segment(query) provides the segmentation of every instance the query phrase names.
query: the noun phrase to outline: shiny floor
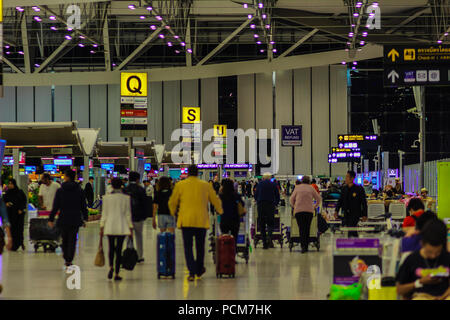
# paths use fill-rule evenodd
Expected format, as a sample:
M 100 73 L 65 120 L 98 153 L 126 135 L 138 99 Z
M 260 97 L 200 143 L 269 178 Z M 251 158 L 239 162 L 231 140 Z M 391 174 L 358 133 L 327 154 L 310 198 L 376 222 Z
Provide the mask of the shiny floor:
M 263 250 L 260 245 L 252 251 L 248 264 L 242 259 L 238 258 L 236 279 L 216 279 L 215 270 L 211 253 L 206 253 L 205 262 L 207 271 L 203 278 L 194 282 L 187 282 L 183 245 L 180 231 L 176 230 L 176 279 L 158 280 L 156 274 L 156 231 L 151 228 L 151 221 L 146 221 L 144 236 L 145 262 L 136 266 L 133 271 L 121 271 L 122 281 L 118 283 L 107 279 L 107 267 L 100 268 L 93 265 L 99 239 L 99 229 L 98 222 L 92 222 L 80 230 L 76 256 L 74 263 L 81 268 L 81 289 L 68 289 L 66 283 L 68 276 L 64 271 L 60 249 L 55 253 L 34 252 L 32 245 L 28 244 L 25 252 L 7 252 L 0 256 L 0 282 L 3 286 L 3 291 L 0 295 L 0 299 L 128 299 L 132 300 L 147 299 L 208 299 L 231 300 L 247 299 L 254 300 L 277 299 L 325 299 L 331 283 L 332 266 L 331 251 L 331 234 L 326 234 L 322 237 L 320 253 L 313 249 L 306 254 L 301 254 L 298 245 L 291 253 L 287 245 L 282 248 L 277 244 L 274 249 Z M 281 222 L 290 226 L 290 208 L 280 207 Z M 28 240 L 28 231 L 24 235 Z

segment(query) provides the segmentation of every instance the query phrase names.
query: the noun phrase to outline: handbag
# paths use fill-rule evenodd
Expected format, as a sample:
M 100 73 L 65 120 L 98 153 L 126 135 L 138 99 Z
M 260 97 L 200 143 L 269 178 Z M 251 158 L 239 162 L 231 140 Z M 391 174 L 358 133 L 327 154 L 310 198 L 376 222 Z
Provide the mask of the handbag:
M 129 237 L 128 240 L 127 244 L 127 248 L 123 251 L 122 256 L 122 267 L 127 270 L 133 270 L 137 263 L 138 259 L 138 255 L 136 250 L 134 249 L 132 237 Z
M 100 237 L 99 248 L 95 258 L 94 265 L 99 267 L 103 267 L 105 264 L 105 258 L 103 248 L 102 238 L 104 237 Z
M 240 217 L 244 216 L 247 212 L 246 208 L 244 207 L 240 201 L 237 202 L 237 207 L 238 213 Z
M 328 229 L 329 227 L 326 221 L 321 214 L 318 214 L 318 229 L 321 234 L 325 233 Z

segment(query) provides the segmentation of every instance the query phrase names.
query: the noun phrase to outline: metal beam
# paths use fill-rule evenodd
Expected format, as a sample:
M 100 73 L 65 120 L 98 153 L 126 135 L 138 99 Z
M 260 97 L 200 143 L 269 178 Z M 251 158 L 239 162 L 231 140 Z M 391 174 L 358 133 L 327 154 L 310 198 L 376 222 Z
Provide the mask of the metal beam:
M 4 62 L 10 66 L 12 70 L 13 69 L 16 73 L 22 73 L 23 75 L 23 71 L 21 70 L 6 58 L 7 57 L 2 56 L 2 58 L 3 62 Z
M 285 57 L 310 38 L 320 30 L 318 29 L 314 29 L 304 36 L 293 45 L 284 52 L 277 58 L 279 59 Z
M 243 23 L 236 29 L 225 39 L 215 48 L 196 65 L 200 66 L 207 62 L 210 59 L 217 53 L 227 44 L 245 28 L 254 20 L 254 16 L 252 19 L 248 19 Z
M 24 55 L 24 60 L 25 72 L 27 73 L 31 73 L 31 63 L 30 59 L 29 46 L 27 28 L 26 14 L 24 13 L 22 16 L 21 26 L 22 44 Z
M 387 33 L 385 34 L 391 34 L 401 27 L 409 23 L 417 18 L 423 14 L 430 10 L 430 8 L 428 7 L 423 9 L 422 9 L 409 16 L 408 18 L 399 23 L 394 27 L 385 32 Z
M 116 70 L 120 70 L 128 64 L 132 59 L 136 58 L 138 54 L 140 54 L 143 49 L 154 39 L 158 36 L 158 35 L 164 28 L 164 24 L 156 30 L 148 37 L 130 54 L 116 69 Z
M 192 53 L 190 53 L 187 51 L 188 49 L 192 49 L 191 42 L 191 33 L 190 22 L 190 18 L 188 18 L 186 34 L 186 64 L 187 67 L 191 67 L 192 65 Z
M 133 69 L 128 71 L 133 72 L 147 72 L 149 75 L 150 82 L 184 80 L 202 79 L 259 73 L 272 73 L 273 71 L 306 68 L 334 64 L 339 64 L 343 61 L 351 62 L 378 58 L 383 56 L 383 46 L 379 45 L 369 44 L 362 48 L 362 51 L 358 52 L 353 60 L 348 57 L 348 53 L 344 50 L 336 50 L 324 52 L 285 57 L 282 59 L 275 59 L 270 62 L 265 59 L 237 62 L 213 64 L 200 66 L 167 68 L 141 69 Z M 120 84 L 120 72 L 115 71 L 109 72 L 102 71 L 98 72 L 71 72 L 31 74 L 4 74 L 4 86 L 44 86 L 59 85 L 116 84 Z
M 107 8 L 106 7 L 105 14 L 103 28 L 103 40 L 104 50 L 105 66 L 105 70 L 107 71 L 111 71 L 111 56 L 109 36 L 108 18 L 107 11 L 106 13 Z

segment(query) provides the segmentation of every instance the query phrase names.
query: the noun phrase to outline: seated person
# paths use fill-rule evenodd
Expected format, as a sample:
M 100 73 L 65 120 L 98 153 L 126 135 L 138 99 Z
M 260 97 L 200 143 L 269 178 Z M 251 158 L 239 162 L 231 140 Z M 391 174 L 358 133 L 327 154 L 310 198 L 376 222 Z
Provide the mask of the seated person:
M 428 194 L 428 190 L 426 188 L 422 188 L 420 192 L 421 193 L 420 197 L 427 207 L 428 209 L 431 208 L 432 204 L 432 202 L 433 198 L 429 197 Z
M 404 220 L 402 226 L 402 227 L 406 233 L 413 227 L 415 227 L 416 222 L 417 218 L 421 216 L 424 212 L 424 205 L 420 198 L 412 198 L 409 202 L 407 208 L 407 216 Z
M 421 232 L 423 228 L 427 222 L 437 218 L 436 214 L 431 211 L 427 211 L 418 218 L 415 225 L 415 229 L 411 229 L 405 236 L 402 240 L 401 251 L 406 252 L 416 251 L 421 249 Z
M 404 298 L 411 298 L 414 300 L 450 300 L 449 272 L 450 268 L 450 255 L 447 249 L 447 227 L 440 219 L 434 219 L 427 222 L 423 229 L 421 234 L 422 238 L 421 240 L 422 248 L 410 254 L 400 267 L 396 277 L 397 293 Z

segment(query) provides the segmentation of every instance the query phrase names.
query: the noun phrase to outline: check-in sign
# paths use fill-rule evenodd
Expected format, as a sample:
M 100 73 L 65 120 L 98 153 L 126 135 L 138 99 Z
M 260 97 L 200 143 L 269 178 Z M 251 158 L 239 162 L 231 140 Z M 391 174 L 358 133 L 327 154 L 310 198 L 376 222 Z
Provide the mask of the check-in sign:
M 214 137 L 221 138 L 226 138 L 227 136 L 227 125 L 214 125 Z
M 200 107 L 183 107 L 182 110 L 182 123 L 186 124 L 187 123 L 200 123 L 201 119 L 200 114 Z
M 132 96 L 143 97 L 147 96 L 148 90 L 147 73 L 132 73 L 123 72 L 121 75 L 121 96 Z

